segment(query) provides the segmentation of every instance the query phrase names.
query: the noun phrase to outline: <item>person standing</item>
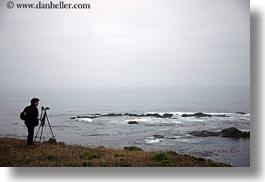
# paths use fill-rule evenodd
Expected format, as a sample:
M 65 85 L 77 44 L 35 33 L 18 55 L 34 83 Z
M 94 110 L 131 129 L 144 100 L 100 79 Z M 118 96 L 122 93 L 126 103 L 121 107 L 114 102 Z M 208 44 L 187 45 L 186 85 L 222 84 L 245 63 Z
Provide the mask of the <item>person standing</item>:
M 23 112 L 26 117 L 25 118 L 25 124 L 27 128 L 28 131 L 27 142 L 26 144 L 31 146 L 32 144 L 33 146 L 34 129 L 37 125 L 38 126 L 39 121 L 38 116 L 38 110 L 39 100 L 38 98 L 34 98 L 32 99 L 31 100 L 31 105 L 26 107 Z

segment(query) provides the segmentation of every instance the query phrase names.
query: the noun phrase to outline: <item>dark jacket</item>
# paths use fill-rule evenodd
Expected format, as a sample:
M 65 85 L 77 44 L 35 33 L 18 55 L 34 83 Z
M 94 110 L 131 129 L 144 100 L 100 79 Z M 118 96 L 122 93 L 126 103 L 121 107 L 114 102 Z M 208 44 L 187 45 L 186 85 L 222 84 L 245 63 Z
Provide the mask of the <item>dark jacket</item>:
M 25 111 L 27 116 L 25 122 L 26 125 L 30 127 L 34 127 L 38 125 L 38 108 L 36 106 L 32 105 L 28 106 L 27 106 L 24 111 Z

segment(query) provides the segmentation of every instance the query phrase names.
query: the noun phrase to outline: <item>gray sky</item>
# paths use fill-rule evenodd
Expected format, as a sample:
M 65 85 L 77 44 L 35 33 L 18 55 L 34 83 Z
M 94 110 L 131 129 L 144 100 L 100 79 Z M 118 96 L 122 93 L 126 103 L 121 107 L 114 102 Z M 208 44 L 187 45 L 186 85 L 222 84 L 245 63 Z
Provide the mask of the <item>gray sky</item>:
M 240 85 L 249 86 L 250 78 L 250 59 L 249 0 L 143 0 L 139 1 L 133 0 L 75 0 L 79 3 L 87 2 L 91 4 L 91 10 L 43 10 L 7 9 L 4 1 L 0 3 L 0 82 L 1 88 L 27 88 L 102 87 L 167 86 L 200 86 L 221 86 Z M 20 0 L 19 2 L 38 2 L 34 0 Z

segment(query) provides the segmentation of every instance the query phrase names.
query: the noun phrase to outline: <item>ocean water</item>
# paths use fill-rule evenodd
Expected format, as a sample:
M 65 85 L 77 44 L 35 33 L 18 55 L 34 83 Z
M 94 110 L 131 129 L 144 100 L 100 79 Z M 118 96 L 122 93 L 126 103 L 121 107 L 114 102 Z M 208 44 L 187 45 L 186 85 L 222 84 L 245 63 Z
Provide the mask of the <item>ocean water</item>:
M 218 137 L 197 137 L 189 135 L 188 132 L 201 130 L 218 131 L 230 127 L 235 127 L 241 130 L 250 131 L 250 95 L 248 87 L 212 87 L 208 88 L 202 87 L 132 88 L 109 88 L 101 89 L 97 88 L 87 89 L 35 89 L 31 90 L 13 89 L 0 91 L 0 137 L 26 138 L 27 132 L 23 122 L 19 118 L 19 114 L 29 102 L 32 97 L 36 97 L 40 98 L 40 106 L 51 107 L 47 113 L 57 140 L 68 144 L 88 146 L 103 146 L 115 148 L 122 148 L 125 146 L 135 145 L 140 147 L 147 151 L 165 151 L 169 150 L 181 153 L 202 157 L 216 161 L 228 163 L 234 166 L 250 166 L 250 139 L 237 139 Z M 124 115 L 118 116 L 102 116 L 102 115 L 110 113 L 122 114 L 127 113 L 139 114 L 156 113 L 162 115 L 166 113 L 174 114 L 172 118 L 141 117 Z M 180 116 L 184 113 L 195 113 L 202 112 L 210 114 L 219 115 L 224 114 L 230 117 L 205 117 L 201 118 L 191 117 L 185 118 Z M 46 124 L 43 135 L 46 140 L 52 136 Z M 136 121 L 140 124 L 129 125 L 128 121 Z M 89 118 L 90 115 L 100 114 L 100 116 L 95 118 Z M 89 116 L 87 117 L 70 119 L 77 116 Z M 239 114 L 235 112 L 243 112 L 247 114 Z

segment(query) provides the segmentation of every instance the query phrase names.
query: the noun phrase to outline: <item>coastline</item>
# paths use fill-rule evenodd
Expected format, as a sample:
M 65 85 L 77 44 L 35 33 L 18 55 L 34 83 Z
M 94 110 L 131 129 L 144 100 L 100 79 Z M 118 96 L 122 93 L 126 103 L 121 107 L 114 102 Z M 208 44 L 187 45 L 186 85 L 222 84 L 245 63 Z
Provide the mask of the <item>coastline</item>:
M 101 146 L 93 148 L 71 145 L 67 145 L 63 143 L 58 143 L 50 141 L 41 143 L 37 142 L 32 146 L 25 146 L 26 140 L 10 138 L 0 138 L 0 166 L 3 167 L 230 167 L 230 164 L 218 163 L 202 158 L 195 157 L 187 155 L 179 154 L 170 151 L 166 152 L 147 152 L 135 146 L 129 146 L 122 149 L 104 148 L 106 147 Z

